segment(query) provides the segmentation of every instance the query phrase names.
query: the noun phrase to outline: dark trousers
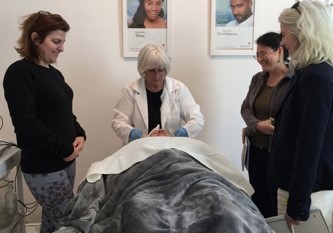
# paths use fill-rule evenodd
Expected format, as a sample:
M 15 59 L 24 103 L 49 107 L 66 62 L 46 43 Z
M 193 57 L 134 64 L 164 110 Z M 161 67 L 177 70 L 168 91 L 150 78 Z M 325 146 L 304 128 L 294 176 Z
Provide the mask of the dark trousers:
M 277 188 L 271 182 L 269 176 L 269 154 L 267 148 L 263 148 L 252 146 L 250 146 L 249 171 L 248 169 L 249 175 L 249 180 L 255 191 L 251 198 L 265 218 L 277 215 Z

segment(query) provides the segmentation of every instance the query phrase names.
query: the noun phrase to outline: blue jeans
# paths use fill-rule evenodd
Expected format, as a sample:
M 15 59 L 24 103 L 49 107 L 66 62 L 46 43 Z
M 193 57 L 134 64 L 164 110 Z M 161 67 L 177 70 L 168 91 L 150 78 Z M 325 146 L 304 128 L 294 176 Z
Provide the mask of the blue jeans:
M 26 182 L 32 194 L 38 203 L 42 208 L 42 212 L 41 233 L 50 233 L 56 230 L 58 226 L 59 221 L 63 216 L 64 211 L 66 206 L 70 199 L 74 197 L 73 189 L 74 185 L 76 169 L 76 162 L 75 162 L 65 169 L 56 172 L 41 174 L 31 174 L 23 173 Z

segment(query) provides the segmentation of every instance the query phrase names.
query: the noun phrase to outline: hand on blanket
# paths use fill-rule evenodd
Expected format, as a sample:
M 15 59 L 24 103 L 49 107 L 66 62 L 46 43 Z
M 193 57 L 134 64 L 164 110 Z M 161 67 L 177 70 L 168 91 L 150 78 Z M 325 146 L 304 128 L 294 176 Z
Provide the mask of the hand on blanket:
M 142 130 L 135 128 L 134 128 L 130 131 L 129 138 L 129 142 L 137 139 L 142 138 L 143 134 Z
M 185 128 L 182 127 L 180 128 L 174 132 L 174 135 L 177 137 L 188 137 L 188 134 Z

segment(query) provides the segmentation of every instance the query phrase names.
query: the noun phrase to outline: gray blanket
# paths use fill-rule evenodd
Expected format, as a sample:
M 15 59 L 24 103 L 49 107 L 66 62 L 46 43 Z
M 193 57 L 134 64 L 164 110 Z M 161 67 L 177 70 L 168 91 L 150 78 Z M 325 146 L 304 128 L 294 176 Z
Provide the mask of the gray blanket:
M 95 183 L 89 183 L 85 181 L 80 185 L 77 196 L 68 204 L 63 222 L 57 232 L 79 232 L 136 233 L 165 232 L 181 233 L 185 232 L 196 233 L 218 233 L 234 233 L 253 232 L 257 233 L 274 232 L 266 223 L 263 217 L 248 196 L 221 176 L 205 167 L 185 152 L 174 149 L 165 149 L 134 165 L 123 173 L 115 175 L 105 175 Z

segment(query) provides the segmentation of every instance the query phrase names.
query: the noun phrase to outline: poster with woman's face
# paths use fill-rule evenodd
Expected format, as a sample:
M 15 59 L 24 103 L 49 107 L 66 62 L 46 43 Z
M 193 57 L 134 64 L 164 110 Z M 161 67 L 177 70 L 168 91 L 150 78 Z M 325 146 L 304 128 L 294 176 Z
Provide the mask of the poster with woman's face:
M 167 39 L 167 0 L 123 0 L 123 52 L 125 57 L 136 57 L 141 48 L 145 45 L 151 43 L 160 45 L 166 49 Z

